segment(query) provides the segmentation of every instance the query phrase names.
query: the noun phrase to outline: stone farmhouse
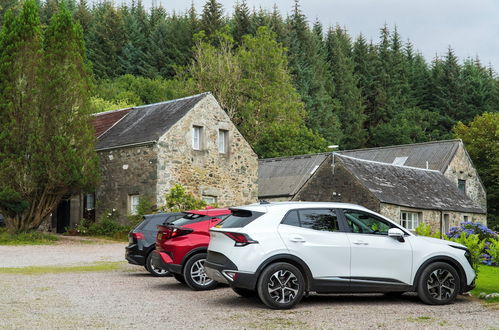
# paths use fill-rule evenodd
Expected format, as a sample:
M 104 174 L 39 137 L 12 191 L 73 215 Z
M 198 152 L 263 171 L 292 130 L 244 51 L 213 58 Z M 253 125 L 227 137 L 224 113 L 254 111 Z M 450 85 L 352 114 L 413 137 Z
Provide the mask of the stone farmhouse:
M 140 197 L 146 197 L 156 202 L 159 206 L 165 204 L 165 195 L 174 184 L 179 183 L 197 196 L 209 203 L 216 203 L 221 206 L 248 204 L 257 201 L 257 156 L 210 92 L 185 98 L 126 109 L 95 114 L 94 122 L 97 138 L 96 148 L 100 162 L 102 182 L 95 192 L 72 196 L 61 202 L 52 219 L 52 227 L 63 232 L 65 227 L 72 227 L 83 218 L 96 219 L 103 213 L 115 209 L 123 222 L 127 215 L 135 213 Z
M 449 140 L 424 143 L 299 156 L 259 160 L 259 198 L 271 201 L 297 200 L 306 201 L 332 201 L 356 203 L 376 211 L 400 223 L 406 228 L 414 230 L 421 221 L 430 224 L 433 230 L 444 232 L 464 221 L 476 221 L 486 224 L 486 194 L 482 183 L 461 140 Z

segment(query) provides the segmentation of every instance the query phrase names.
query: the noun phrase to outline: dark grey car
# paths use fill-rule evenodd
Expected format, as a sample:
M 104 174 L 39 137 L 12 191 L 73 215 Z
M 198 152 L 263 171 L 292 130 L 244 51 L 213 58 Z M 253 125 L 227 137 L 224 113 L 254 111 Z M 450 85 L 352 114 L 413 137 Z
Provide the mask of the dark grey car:
M 140 265 L 145 267 L 153 276 L 169 276 L 170 274 L 165 270 L 158 268 L 153 264 L 151 252 L 155 249 L 155 245 L 157 232 L 157 225 L 162 225 L 173 221 L 183 216 L 183 213 L 158 213 L 144 216 L 144 220 L 134 229 L 129 234 L 129 244 L 126 248 L 126 253 L 125 257 L 130 264 Z

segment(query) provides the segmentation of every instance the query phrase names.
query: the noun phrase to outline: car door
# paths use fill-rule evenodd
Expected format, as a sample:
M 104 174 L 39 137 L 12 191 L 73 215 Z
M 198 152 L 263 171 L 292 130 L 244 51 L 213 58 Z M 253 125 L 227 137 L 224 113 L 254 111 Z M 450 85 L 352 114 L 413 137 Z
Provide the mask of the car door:
M 341 231 L 336 212 L 336 210 L 329 208 L 315 208 L 313 209 L 302 209 L 292 210 L 286 214 L 278 228 L 279 233 L 290 253 L 297 256 L 307 264 L 311 271 L 312 275 L 315 280 L 321 280 L 343 282 L 348 284 L 348 278 L 350 275 L 350 245 L 346 233 Z
M 411 281 L 413 253 L 409 240 L 402 242 L 392 237 L 388 237 L 388 230 L 395 226 L 389 222 L 373 214 L 362 211 L 345 209 L 343 212 L 343 218 L 350 228 L 350 232 L 346 234 L 350 243 L 351 249 L 351 265 L 350 272 L 352 287 L 356 282 L 359 286 L 378 285 L 400 285 L 404 284 L 409 285 Z

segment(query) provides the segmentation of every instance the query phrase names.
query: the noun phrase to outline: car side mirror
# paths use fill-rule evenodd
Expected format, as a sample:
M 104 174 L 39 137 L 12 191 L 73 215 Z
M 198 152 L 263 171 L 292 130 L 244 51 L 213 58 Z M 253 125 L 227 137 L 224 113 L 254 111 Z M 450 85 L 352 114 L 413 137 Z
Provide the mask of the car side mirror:
M 388 231 L 388 236 L 392 237 L 396 239 L 400 242 L 405 242 L 404 236 L 404 232 L 398 228 L 390 228 Z

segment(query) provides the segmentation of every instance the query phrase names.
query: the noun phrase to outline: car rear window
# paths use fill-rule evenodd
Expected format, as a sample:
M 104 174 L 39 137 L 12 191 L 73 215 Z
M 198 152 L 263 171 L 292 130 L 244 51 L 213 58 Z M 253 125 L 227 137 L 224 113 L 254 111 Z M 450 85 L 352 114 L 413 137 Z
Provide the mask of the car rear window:
M 232 210 L 232 214 L 230 215 L 216 226 L 218 228 L 241 228 L 247 225 L 265 213 L 246 210 Z
M 208 219 L 213 218 L 212 216 L 208 216 L 196 214 L 188 213 L 183 216 L 183 217 L 173 221 L 168 221 L 168 225 L 169 224 L 176 226 L 181 226 L 189 224 L 191 224 L 208 220 Z

